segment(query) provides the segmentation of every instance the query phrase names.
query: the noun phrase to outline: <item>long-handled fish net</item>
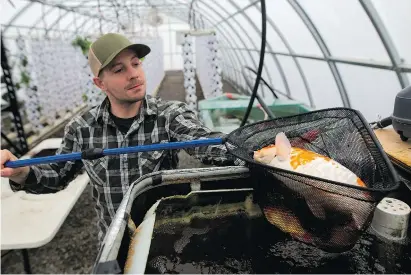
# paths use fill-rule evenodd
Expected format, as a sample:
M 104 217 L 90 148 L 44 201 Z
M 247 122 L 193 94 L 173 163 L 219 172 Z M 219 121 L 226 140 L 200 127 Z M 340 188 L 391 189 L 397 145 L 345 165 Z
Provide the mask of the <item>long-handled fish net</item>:
M 125 154 L 135 152 L 175 149 L 221 144 L 225 144 L 230 154 L 246 161 L 254 178 L 258 183 L 255 189 L 257 199 L 268 221 L 297 239 L 314 245 L 326 251 L 341 252 L 351 249 L 371 222 L 374 209 L 381 199 L 399 186 L 399 179 L 393 167 L 367 122 L 358 111 L 346 108 L 332 108 L 255 123 L 236 129 L 225 138 L 203 139 L 193 141 L 164 143 L 121 148 L 92 148 L 86 151 L 31 159 L 6 162 L 5 167 L 18 167 L 45 163 L 84 159 L 95 159 L 107 155 Z M 325 156 L 336 161 L 350 170 L 365 183 L 366 187 L 355 186 L 322 178 L 321 173 L 326 171 L 319 171 L 319 175 L 311 176 L 277 168 L 257 162 L 253 158 L 254 151 L 275 143 L 276 134 L 284 132 L 291 142 L 291 146 L 306 149 Z
M 352 248 L 365 230 L 369 227 L 375 207 L 383 197 L 399 186 L 399 180 L 393 167 L 368 124 L 361 114 L 355 110 L 344 108 L 333 108 L 308 113 L 255 123 L 236 130 L 229 134 L 226 145 L 230 153 L 248 163 L 252 174 L 257 180 L 256 197 L 266 216 L 269 221 L 283 231 L 304 242 L 312 244 L 326 251 L 335 252 L 342 252 Z M 323 179 L 320 174 L 315 177 L 277 168 L 253 160 L 253 152 L 274 143 L 276 135 L 283 131 L 289 139 L 292 146 L 307 149 L 330 158 L 343 165 L 354 173 L 365 183 L 366 187 L 361 187 Z

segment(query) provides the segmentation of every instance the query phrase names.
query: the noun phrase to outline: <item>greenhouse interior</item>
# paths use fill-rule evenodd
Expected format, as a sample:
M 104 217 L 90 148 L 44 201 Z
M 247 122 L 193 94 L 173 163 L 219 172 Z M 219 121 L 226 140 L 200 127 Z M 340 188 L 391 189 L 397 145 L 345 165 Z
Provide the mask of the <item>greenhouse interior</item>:
M 1 0 L 1 234 L 1 273 L 191 273 L 246 274 L 255 273 L 411 274 L 411 81 L 411 0 L 113 0 Z

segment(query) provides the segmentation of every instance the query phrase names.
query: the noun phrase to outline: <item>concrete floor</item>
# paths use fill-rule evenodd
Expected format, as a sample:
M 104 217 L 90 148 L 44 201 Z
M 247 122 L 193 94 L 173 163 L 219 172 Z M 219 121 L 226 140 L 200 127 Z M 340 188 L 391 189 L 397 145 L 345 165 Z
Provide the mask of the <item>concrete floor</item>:
M 96 242 L 96 214 L 94 210 L 94 203 L 91 198 L 91 188 L 87 187 L 70 213 L 57 234 L 54 239 L 43 247 L 28 250 L 31 265 L 33 273 L 41 273 L 45 274 L 52 273 L 90 273 L 97 255 Z M 176 100 L 185 101 L 185 94 L 183 84 L 183 72 L 167 72 L 167 73 L 158 93 L 158 96 L 168 100 Z M 21 251 L 2 251 L 2 255 L 8 252 L 10 252 L 1 258 L 1 273 L 24 273 Z M 200 162 L 182 151 L 180 154 L 180 168 L 207 167 Z M 228 84 L 224 83 L 225 91 L 233 92 L 233 88 Z M 203 98 L 201 90 L 197 85 L 197 97 L 201 99 Z M 62 135 L 62 130 L 58 135 Z

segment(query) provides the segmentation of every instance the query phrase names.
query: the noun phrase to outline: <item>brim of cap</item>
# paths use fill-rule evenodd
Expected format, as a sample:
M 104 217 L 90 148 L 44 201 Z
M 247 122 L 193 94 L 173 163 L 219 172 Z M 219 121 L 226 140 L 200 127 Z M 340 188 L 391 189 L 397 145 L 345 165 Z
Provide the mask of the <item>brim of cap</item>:
M 146 45 L 142 44 L 133 44 L 128 46 L 127 46 L 116 51 L 110 55 L 107 59 L 102 65 L 100 69 L 99 73 L 108 65 L 109 65 L 111 61 L 113 61 L 118 54 L 122 51 L 126 49 L 128 49 L 132 50 L 136 53 L 138 58 L 142 58 L 144 57 L 151 52 L 151 48 Z

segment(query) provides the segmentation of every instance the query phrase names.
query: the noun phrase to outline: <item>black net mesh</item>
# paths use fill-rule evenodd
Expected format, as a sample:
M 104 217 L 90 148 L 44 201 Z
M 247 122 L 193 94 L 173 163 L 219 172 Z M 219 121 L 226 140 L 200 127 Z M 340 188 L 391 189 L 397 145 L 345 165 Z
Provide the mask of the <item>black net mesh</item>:
M 228 135 L 228 139 L 226 145 L 230 153 L 246 161 L 258 183 L 256 190 L 256 197 L 269 222 L 301 241 L 309 243 L 329 252 L 341 252 L 351 249 L 370 224 L 375 207 L 385 195 L 398 187 L 399 182 L 395 171 L 367 123 L 360 113 L 354 110 L 345 108 L 333 108 L 251 124 L 238 129 Z M 366 187 L 362 187 L 345 184 L 281 169 L 262 164 L 253 160 L 253 152 L 276 142 L 275 137 L 279 132 L 284 132 L 290 141 L 292 146 L 307 149 L 328 157 L 342 164 L 354 173 L 365 183 Z

